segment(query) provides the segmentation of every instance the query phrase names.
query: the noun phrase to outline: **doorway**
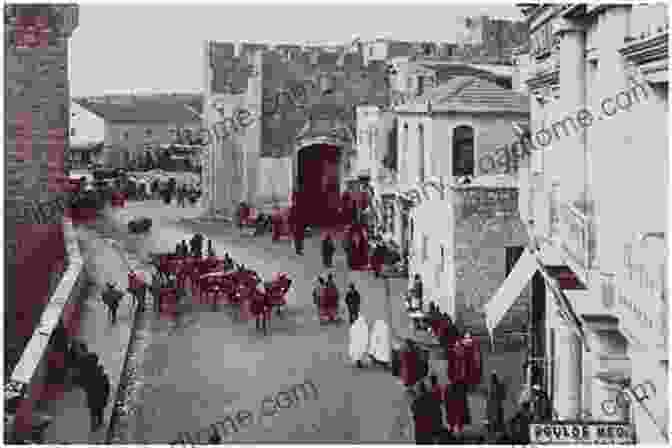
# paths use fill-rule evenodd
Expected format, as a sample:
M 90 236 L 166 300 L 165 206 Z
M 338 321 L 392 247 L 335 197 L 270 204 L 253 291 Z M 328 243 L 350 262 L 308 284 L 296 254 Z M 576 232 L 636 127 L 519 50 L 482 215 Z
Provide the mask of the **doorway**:
M 338 225 L 340 217 L 340 183 L 341 172 L 340 168 L 341 156 L 341 149 L 337 146 L 325 144 L 316 144 L 301 149 L 298 154 L 296 189 L 298 193 L 297 209 L 301 220 L 306 225 L 325 227 L 330 227 Z

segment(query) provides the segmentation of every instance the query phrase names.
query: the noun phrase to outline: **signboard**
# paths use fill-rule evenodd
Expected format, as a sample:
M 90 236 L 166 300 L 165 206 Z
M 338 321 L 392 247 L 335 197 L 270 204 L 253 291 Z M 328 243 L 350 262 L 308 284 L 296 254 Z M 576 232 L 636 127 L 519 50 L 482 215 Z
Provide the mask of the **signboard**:
M 620 445 L 627 444 L 634 444 L 635 438 L 634 425 L 621 422 L 587 422 L 555 421 L 550 423 L 536 424 L 530 424 L 530 444 L 616 444 Z

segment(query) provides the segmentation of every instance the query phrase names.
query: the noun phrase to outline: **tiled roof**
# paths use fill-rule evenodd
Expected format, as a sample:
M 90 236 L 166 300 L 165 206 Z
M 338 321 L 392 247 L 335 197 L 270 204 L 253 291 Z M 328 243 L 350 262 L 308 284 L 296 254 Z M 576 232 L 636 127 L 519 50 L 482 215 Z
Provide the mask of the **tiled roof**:
M 401 106 L 396 109 L 402 111 L 416 110 L 418 106 L 431 102 L 432 111 L 492 112 L 516 112 L 525 114 L 529 113 L 529 102 L 528 97 L 512 90 L 503 88 L 492 82 L 472 76 L 459 76 L 451 79 L 430 90 L 425 94 L 417 98 L 407 106 Z
M 171 123 L 186 123 L 200 120 L 199 116 L 189 108 L 193 108 L 198 114 L 202 113 L 202 99 L 200 95 L 160 95 L 140 96 L 133 98 L 115 99 L 108 102 L 104 100 L 98 101 L 87 98 L 74 99 L 78 104 L 109 122 Z

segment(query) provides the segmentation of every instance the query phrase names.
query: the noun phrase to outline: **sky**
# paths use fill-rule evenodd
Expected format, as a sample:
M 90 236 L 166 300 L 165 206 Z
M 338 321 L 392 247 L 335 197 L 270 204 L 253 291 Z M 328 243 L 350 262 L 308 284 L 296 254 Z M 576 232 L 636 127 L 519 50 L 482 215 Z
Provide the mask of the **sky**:
M 200 92 L 204 82 L 204 41 L 209 40 L 238 42 L 243 41 L 274 43 L 350 43 L 356 35 L 365 40 L 381 37 L 403 40 L 454 41 L 464 17 L 483 15 L 494 17 L 523 19 L 520 12 L 513 4 L 445 3 L 407 3 L 333 4 L 307 3 L 300 4 L 166 3 L 84 3 L 80 4 L 79 26 L 72 35 L 70 50 L 70 70 L 71 92 L 72 96 L 83 96 L 137 92 Z

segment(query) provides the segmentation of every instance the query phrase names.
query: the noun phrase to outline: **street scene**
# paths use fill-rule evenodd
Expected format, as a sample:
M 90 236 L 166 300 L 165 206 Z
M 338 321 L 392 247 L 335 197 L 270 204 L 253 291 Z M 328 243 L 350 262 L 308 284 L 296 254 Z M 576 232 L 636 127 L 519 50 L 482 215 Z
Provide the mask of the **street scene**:
M 424 5 L 84 4 L 11 4 L 5 5 L 6 75 L 5 200 L 5 444 L 171 444 L 288 443 L 497 444 L 669 444 L 667 263 L 668 163 L 668 9 L 666 4 L 430 4 Z M 275 21 L 252 29 L 262 15 Z M 284 25 L 301 16 L 302 29 Z M 148 37 L 147 22 L 160 23 Z

